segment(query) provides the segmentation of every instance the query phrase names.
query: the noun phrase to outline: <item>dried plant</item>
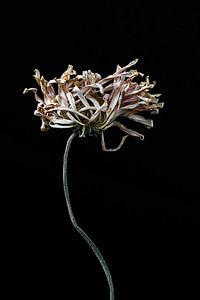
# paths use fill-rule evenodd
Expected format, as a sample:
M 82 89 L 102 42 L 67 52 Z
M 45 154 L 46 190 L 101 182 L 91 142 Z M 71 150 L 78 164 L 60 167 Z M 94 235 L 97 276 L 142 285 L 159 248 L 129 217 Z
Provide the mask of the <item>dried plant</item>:
M 111 274 L 105 261 L 102 255 L 97 247 L 84 231 L 79 227 L 74 216 L 69 196 L 67 177 L 67 165 L 70 146 L 73 139 L 77 134 L 82 138 L 87 134 L 96 136 L 101 135 L 102 150 L 111 152 L 119 150 L 128 136 L 137 137 L 142 140 L 144 136 L 120 123 L 117 117 L 125 117 L 136 122 L 142 123 L 148 128 L 153 128 L 153 121 L 144 117 L 143 112 L 147 111 L 151 114 L 157 114 L 159 109 L 163 107 L 163 103 L 159 103 L 160 94 L 151 94 L 150 90 L 155 86 L 155 82 L 150 83 L 148 76 L 142 81 L 144 75 L 136 70 L 128 70 L 137 63 L 137 58 L 124 67 L 118 65 L 115 73 L 104 78 L 97 74 L 90 71 L 85 71 L 79 76 L 70 64 L 66 71 L 58 78 L 48 81 L 36 70 L 34 77 L 41 89 L 43 97 L 39 97 L 36 88 L 25 89 L 24 93 L 31 91 L 35 94 L 35 98 L 38 103 L 35 115 L 40 117 L 42 122 L 41 131 L 47 131 L 50 127 L 67 129 L 72 128 L 73 132 L 69 138 L 66 145 L 63 162 L 63 183 L 65 196 L 69 214 L 72 223 L 74 227 L 85 240 L 94 252 L 100 263 L 105 273 L 109 285 L 110 293 L 110 300 L 114 300 L 114 289 Z M 113 149 L 109 149 L 105 146 L 104 135 L 104 131 L 114 125 L 126 133 L 117 147 Z
M 38 96 L 36 88 L 25 89 L 24 93 L 31 91 L 35 93 L 35 98 L 38 103 L 35 115 L 40 117 L 42 122 L 41 130 L 46 131 L 51 127 L 56 128 L 71 128 L 79 133 L 79 137 L 83 137 L 87 134 L 92 135 L 101 135 L 102 147 L 103 151 L 116 151 L 120 149 L 128 135 L 143 139 L 144 135 L 126 127 L 116 119 L 120 116 L 125 117 L 137 122 L 144 124 L 148 128 L 153 127 L 153 121 L 144 117 L 141 113 L 148 110 L 152 114 L 158 113 L 159 109 L 163 107 L 163 103 L 158 103 L 160 94 L 150 94 L 150 90 L 154 87 L 155 83 L 149 83 L 149 76 L 139 83 L 135 81 L 136 77 L 143 77 L 143 74 L 135 70 L 128 70 L 137 63 L 136 59 L 124 67 L 118 65 L 115 73 L 102 79 L 98 73 L 94 73 L 90 71 L 85 71 L 79 76 L 70 64 L 67 69 L 60 77 L 49 81 L 45 80 L 43 76 L 40 76 L 40 72 L 37 69 L 34 76 L 43 94 L 43 99 Z M 118 147 L 114 149 L 107 149 L 104 140 L 104 131 L 113 126 L 119 127 L 126 135 L 122 139 Z M 56 90 L 54 87 L 56 84 Z

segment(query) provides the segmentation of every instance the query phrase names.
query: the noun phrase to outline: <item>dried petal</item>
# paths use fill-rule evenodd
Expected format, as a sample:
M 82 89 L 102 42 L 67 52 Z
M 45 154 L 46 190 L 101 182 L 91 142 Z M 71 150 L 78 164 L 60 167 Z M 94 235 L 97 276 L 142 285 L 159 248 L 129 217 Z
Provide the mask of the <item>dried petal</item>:
M 39 70 L 36 69 L 34 70 L 35 74 L 33 76 L 37 82 L 39 86 L 40 84 L 40 74 Z
M 119 150 L 122 146 L 124 143 L 126 139 L 129 135 L 127 135 L 123 136 L 121 141 L 119 145 L 117 147 L 112 149 L 108 149 L 105 145 L 104 135 L 103 130 L 101 136 L 101 140 L 102 150 L 104 151 L 111 152 L 115 152 Z
M 129 133 L 127 134 L 135 137 L 139 137 L 142 141 L 144 138 L 145 137 L 141 134 L 133 130 L 128 128 L 123 125 L 118 121 L 114 121 L 112 124 L 112 126 L 116 126 L 117 127 L 126 133 Z
M 136 114 L 127 113 L 126 116 L 130 119 L 136 122 L 142 123 L 143 124 L 148 128 L 152 128 L 153 126 L 153 121 L 152 119 L 148 119 L 140 115 Z

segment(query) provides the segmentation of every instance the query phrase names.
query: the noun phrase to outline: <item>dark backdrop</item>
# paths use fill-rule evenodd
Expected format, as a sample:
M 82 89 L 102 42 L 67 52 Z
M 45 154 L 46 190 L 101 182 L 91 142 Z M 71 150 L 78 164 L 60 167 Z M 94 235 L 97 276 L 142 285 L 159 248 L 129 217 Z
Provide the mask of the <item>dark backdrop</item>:
M 145 141 L 129 138 L 121 150 L 115 153 L 102 153 L 99 138 L 75 139 L 71 148 L 69 165 L 70 195 L 77 221 L 100 248 L 111 270 L 116 291 L 116 300 L 152 298 L 157 299 L 188 294 L 193 299 L 192 292 L 199 296 L 198 284 L 199 278 L 199 247 L 200 203 L 198 192 L 199 177 L 198 156 L 199 118 L 198 114 L 199 92 L 199 11 L 193 3 L 171 4 L 167 1 L 157 3 L 141 1 L 115 1 L 94 1 L 90 3 L 74 1 L 43 3 L 36 1 L 9 7 L 5 10 L 6 21 L 2 26 L 3 46 L 2 65 L 7 65 L 4 74 L 5 84 L 3 88 L 1 134 L 4 141 L 2 163 L 5 168 L 2 176 L 7 179 L 6 192 L 2 197 L 2 202 L 6 204 L 3 226 L 6 240 L 5 271 L 4 277 L 9 279 L 7 293 L 13 293 L 21 299 L 41 298 L 66 299 L 109 299 L 106 280 L 98 262 L 87 245 L 73 229 L 68 216 L 62 186 L 62 161 L 65 144 L 71 132 L 51 129 L 47 134 L 40 131 L 40 120 L 32 115 L 37 105 L 32 95 L 22 96 L 23 88 L 34 86 L 33 71 L 37 67 L 48 80 L 63 73 L 69 63 L 79 72 L 90 69 L 104 76 L 113 72 L 117 64 L 125 65 L 135 58 L 140 58 L 136 68 L 158 82 L 154 91 L 163 93 L 161 99 L 166 104 L 160 113 L 154 117 L 155 128 L 145 131 Z M 106 134 L 108 144 L 115 146 L 121 135 L 116 130 Z

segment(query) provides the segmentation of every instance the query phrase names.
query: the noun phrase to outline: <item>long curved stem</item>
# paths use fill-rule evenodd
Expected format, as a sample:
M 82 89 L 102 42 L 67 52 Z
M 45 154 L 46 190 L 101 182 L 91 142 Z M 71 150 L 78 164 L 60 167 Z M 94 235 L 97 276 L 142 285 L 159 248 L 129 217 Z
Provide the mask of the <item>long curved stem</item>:
M 73 139 L 76 135 L 78 133 L 73 133 L 69 138 L 66 144 L 63 161 L 63 184 L 65 197 L 67 205 L 70 218 L 71 221 L 74 227 L 77 231 L 84 239 L 88 244 L 95 254 L 98 259 L 105 274 L 107 279 L 110 291 L 110 300 L 114 300 L 114 289 L 111 275 L 108 267 L 102 255 L 97 247 L 94 243 L 88 236 L 78 225 L 74 216 L 70 200 L 68 186 L 67 174 L 68 160 L 68 156 L 71 143 Z

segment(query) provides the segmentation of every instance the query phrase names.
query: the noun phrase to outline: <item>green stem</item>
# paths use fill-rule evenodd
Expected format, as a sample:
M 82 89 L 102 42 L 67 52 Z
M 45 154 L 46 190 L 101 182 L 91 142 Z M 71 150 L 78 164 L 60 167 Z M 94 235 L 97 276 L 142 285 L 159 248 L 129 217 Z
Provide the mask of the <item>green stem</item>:
M 73 139 L 76 135 L 78 133 L 73 133 L 69 138 L 66 144 L 66 146 L 63 161 L 63 184 L 65 196 L 66 201 L 70 218 L 71 221 L 74 227 L 77 231 L 84 239 L 88 244 L 95 254 L 101 265 L 102 269 L 103 269 L 107 279 L 110 291 L 110 300 L 114 300 L 114 289 L 111 275 L 108 267 L 102 255 L 97 247 L 94 243 L 88 236 L 78 225 L 74 216 L 70 200 L 68 186 L 67 174 L 68 160 L 68 156 L 71 143 Z

